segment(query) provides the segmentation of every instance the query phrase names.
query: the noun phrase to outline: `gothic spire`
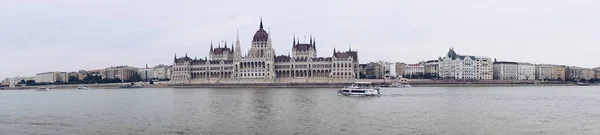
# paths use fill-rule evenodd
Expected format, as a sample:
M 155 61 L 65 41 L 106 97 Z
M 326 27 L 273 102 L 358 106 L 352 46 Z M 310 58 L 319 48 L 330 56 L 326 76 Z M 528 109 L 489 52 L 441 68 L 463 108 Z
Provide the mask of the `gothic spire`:
M 185 56 L 187 59 L 188 57 L 187 52 L 186 51 Z
M 333 53 L 335 54 L 336 52 L 336 48 L 334 47 Z
M 175 52 L 174 59 L 175 61 L 177 58 L 176 54 Z
M 316 39 L 313 39 L 313 49 L 317 50 L 316 49 Z
M 293 46 L 297 45 L 296 44 L 296 38 L 294 34 L 293 41 Z
M 227 42 L 226 39 L 224 45 L 225 43 L 225 47 L 223 48 L 227 48 Z
M 210 50 L 212 53 L 213 49 L 213 44 L 211 40 L 211 45 Z
M 310 43 L 308 43 L 312 45 L 313 41 L 312 34 L 310 37 Z

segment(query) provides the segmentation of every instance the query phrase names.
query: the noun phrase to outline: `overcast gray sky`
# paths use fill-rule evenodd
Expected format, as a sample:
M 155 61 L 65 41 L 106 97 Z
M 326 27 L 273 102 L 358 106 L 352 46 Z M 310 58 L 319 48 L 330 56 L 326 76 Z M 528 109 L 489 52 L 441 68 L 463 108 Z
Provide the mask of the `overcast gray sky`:
M 278 55 L 288 54 L 291 50 L 292 38 L 294 34 L 300 37 L 311 35 L 316 36 L 318 56 L 331 56 L 334 46 L 339 50 L 346 50 L 351 46 L 353 50 L 358 50 L 361 63 L 378 60 L 413 63 L 423 60 L 435 59 L 445 54 L 452 45 L 459 54 L 485 56 L 501 60 L 540 63 L 565 64 L 586 67 L 599 67 L 598 54 L 600 47 L 600 2 L 596 0 L 394 0 L 307 0 L 294 1 L 274 0 L 243 0 L 238 1 L 220 0 L 159 1 L 155 0 L 97 0 L 93 1 L 71 0 L 0 0 L 0 78 L 16 76 L 30 76 L 40 72 L 53 71 L 69 71 L 97 69 L 108 67 L 112 65 L 128 65 L 141 67 L 145 65 L 172 64 L 174 52 L 180 57 L 187 52 L 189 56 L 202 58 L 207 55 L 211 40 L 216 43 L 222 40 L 234 41 L 238 29 L 242 44 L 242 50 L 247 51 L 254 32 L 258 29 L 259 19 L 263 17 L 265 27 L 270 29 L 273 44 Z

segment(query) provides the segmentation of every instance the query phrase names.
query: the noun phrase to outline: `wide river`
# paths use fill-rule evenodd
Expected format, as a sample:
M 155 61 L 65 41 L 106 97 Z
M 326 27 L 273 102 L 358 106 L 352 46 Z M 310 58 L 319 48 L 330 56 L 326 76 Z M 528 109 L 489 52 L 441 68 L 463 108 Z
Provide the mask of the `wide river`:
M 494 134 L 502 135 L 528 134 L 600 134 L 600 87 L 572 87 L 446 87 L 384 89 L 381 97 L 348 97 L 336 95 L 337 89 L 322 88 L 318 89 L 293 89 L 235 88 L 161 89 L 100 89 L 78 90 L 24 91 L 0 91 L 0 134 L 13 135 L 28 134 L 50 134 L 54 135 L 79 134 L 91 135 L 96 134 L 133 134 L 137 135 L 172 134 L 358 134 L 380 134 L 384 135 L 401 134 Z

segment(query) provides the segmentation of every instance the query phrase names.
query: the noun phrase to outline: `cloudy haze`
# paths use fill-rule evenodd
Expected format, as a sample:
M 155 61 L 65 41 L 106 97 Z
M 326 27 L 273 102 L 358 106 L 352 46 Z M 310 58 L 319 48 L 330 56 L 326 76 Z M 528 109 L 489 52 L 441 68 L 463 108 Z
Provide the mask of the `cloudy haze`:
M 244 53 L 248 50 L 252 36 L 258 28 L 259 18 L 263 17 L 265 27 L 270 30 L 273 44 L 278 55 L 288 54 L 291 50 L 292 38 L 295 34 L 300 38 L 311 35 L 316 36 L 318 56 L 330 56 L 334 48 L 345 51 L 351 46 L 353 50 L 358 50 L 361 63 L 378 60 L 413 63 L 423 60 L 436 59 L 446 53 L 449 47 L 454 47 L 458 54 L 486 56 L 500 60 L 540 63 L 563 64 L 590 67 L 600 66 L 597 53 L 600 48 L 600 2 L 596 0 L 387 0 L 309 0 L 293 1 L 271 0 L 247 0 L 241 1 L 213 0 L 168 1 L 146 0 L 99 0 L 93 1 L 71 0 L 0 0 L 0 77 L 18 76 L 32 76 L 36 73 L 50 71 L 69 71 L 97 69 L 119 65 L 128 65 L 141 67 L 145 65 L 172 64 L 174 54 L 202 58 L 207 55 L 211 40 L 215 45 L 221 40 L 234 41 L 238 29 Z

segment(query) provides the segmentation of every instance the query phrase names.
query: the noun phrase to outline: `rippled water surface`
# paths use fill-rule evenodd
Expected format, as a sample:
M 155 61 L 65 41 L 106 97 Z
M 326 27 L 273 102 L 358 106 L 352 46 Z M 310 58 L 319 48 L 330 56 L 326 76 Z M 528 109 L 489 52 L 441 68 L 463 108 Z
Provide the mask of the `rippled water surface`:
M 466 88 L 421 88 L 385 89 L 383 97 L 350 97 L 338 96 L 335 89 L 263 89 L 259 88 L 233 89 L 226 88 L 220 89 L 109 89 L 32 91 L 0 91 L 0 134 L 18 135 L 23 134 L 211 134 L 384 134 L 571 134 L 600 134 L 600 87 L 470 87 Z

